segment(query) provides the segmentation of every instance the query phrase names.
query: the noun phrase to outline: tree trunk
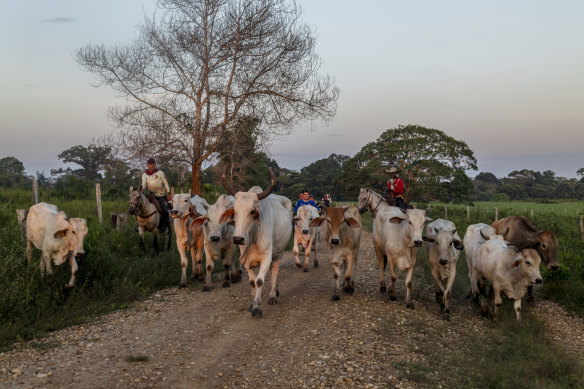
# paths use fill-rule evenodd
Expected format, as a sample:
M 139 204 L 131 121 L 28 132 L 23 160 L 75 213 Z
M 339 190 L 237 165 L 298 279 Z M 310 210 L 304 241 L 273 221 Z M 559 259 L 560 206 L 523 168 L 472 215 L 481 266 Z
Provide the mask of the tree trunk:
M 192 178 L 191 187 L 191 194 L 192 196 L 197 195 L 201 196 L 202 192 L 201 191 L 201 181 L 200 183 L 201 175 L 201 171 L 202 165 L 200 164 L 194 164 L 192 165 L 191 166 L 192 170 L 191 171 L 191 180 Z

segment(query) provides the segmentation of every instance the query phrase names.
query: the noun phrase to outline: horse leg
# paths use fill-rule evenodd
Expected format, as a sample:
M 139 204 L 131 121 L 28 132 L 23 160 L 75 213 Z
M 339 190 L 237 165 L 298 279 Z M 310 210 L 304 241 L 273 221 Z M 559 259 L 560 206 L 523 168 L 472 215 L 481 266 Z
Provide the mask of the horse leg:
M 153 243 L 155 251 L 158 256 L 159 253 L 158 236 L 158 229 L 156 228 L 155 227 L 152 231 L 153 239 Z

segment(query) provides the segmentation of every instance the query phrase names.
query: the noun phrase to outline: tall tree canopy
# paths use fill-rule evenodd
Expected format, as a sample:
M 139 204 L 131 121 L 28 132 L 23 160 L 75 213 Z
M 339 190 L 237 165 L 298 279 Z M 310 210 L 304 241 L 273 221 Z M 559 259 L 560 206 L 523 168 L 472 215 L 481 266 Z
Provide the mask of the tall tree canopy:
M 102 178 L 102 174 L 106 167 L 112 160 L 112 152 L 110 147 L 106 146 L 100 146 L 92 144 L 88 146 L 76 145 L 64 151 L 57 156 L 65 163 L 73 163 L 81 167 L 75 169 L 69 168 L 51 169 L 51 174 L 55 175 L 62 174 L 70 174 L 86 180 L 94 181 Z
M 153 19 L 146 18 L 137 38 L 132 44 L 107 48 L 100 45 L 89 45 L 76 51 L 75 56 L 83 68 L 95 74 L 101 84 L 109 86 L 125 99 L 126 105 L 110 108 L 110 116 L 121 126 L 123 143 L 133 157 L 143 159 L 149 156 L 171 155 L 176 161 L 188 163 L 192 169 L 192 192 L 200 195 L 200 175 L 203 162 L 215 154 L 228 134 L 241 129 L 237 124 L 241 117 L 254 117 L 260 120 L 259 129 L 267 136 L 288 134 L 293 124 L 301 120 L 329 120 L 334 116 L 339 92 L 332 77 L 320 75 L 321 60 L 315 52 L 315 35 L 312 29 L 300 20 L 300 10 L 294 2 L 286 0 L 158 0 L 159 9 Z
M 400 175 L 405 183 L 405 200 L 415 200 L 439 198 L 443 187 L 443 183 L 452 181 L 457 173 L 460 181 L 460 172 L 477 169 L 476 162 L 473 153 L 464 141 L 459 141 L 447 135 L 442 131 L 415 125 L 408 125 L 384 131 L 377 140 L 366 145 L 352 158 L 344 163 L 341 174 L 335 182 L 335 187 L 338 192 L 344 193 L 351 198 L 357 197 L 359 187 L 372 187 L 384 192 L 388 177 L 382 169 L 394 166 L 401 171 Z
M 16 158 L 8 156 L 0 159 L 0 186 L 8 188 L 25 183 L 29 180 L 25 173 L 25 168 L 22 162 Z

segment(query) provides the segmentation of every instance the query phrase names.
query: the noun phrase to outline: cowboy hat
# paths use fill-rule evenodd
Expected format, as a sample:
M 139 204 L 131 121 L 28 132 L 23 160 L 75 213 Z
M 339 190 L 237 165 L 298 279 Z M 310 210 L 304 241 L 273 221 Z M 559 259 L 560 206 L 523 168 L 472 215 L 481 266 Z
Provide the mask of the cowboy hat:
M 388 170 L 389 169 L 384 169 L 384 172 L 387 174 L 396 173 L 400 170 L 398 170 L 394 167 L 392 167 Z

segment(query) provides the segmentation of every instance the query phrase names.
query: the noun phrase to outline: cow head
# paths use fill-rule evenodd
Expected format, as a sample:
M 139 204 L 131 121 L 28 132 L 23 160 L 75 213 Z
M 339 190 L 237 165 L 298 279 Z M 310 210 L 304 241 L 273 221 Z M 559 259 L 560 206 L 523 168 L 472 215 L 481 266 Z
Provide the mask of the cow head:
M 60 239 L 64 239 L 65 243 L 62 247 L 62 249 L 67 251 L 68 255 L 72 255 L 78 258 L 83 256 L 85 254 L 84 245 L 84 239 L 88 232 L 88 229 L 86 219 L 80 218 L 70 218 L 69 220 L 63 212 L 59 212 L 56 226 L 57 228 L 53 238 Z
M 423 227 L 425 222 L 434 220 L 426 216 L 426 211 L 417 209 L 408 209 L 405 214 L 399 214 L 392 216 L 389 220 L 390 223 L 399 224 L 406 223 L 405 228 L 409 228 L 409 235 L 411 239 L 412 246 L 418 247 L 422 246 L 423 241 L 422 234 Z
M 190 216 L 191 212 L 190 206 L 191 206 L 190 198 L 190 194 L 175 194 L 172 199 L 172 209 L 169 214 L 174 218 L 178 219 L 182 218 L 186 218 Z
M 558 263 L 556 253 L 558 245 L 558 241 L 554 233 L 549 230 L 544 231 L 540 231 L 530 237 L 527 238 L 528 246 L 536 249 L 547 269 L 553 271 L 558 269 Z
M 226 175 L 227 171 L 225 171 L 222 178 L 225 188 L 234 196 L 235 200 L 233 206 L 225 210 L 221 216 L 219 221 L 221 224 L 235 222 L 235 227 L 233 235 L 233 242 L 239 245 L 243 245 L 251 243 L 255 241 L 255 234 L 257 230 L 257 226 L 261 223 L 261 212 L 260 201 L 268 196 L 275 186 L 275 175 L 271 168 L 268 168 L 271 180 L 269 187 L 263 191 L 257 187 L 252 188 L 247 192 L 238 192 L 230 185 L 226 179 Z
M 430 234 L 423 236 L 423 240 L 427 242 L 436 244 L 439 254 L 439 261 L 441 265 L 447 265 L 450 261 L 450 260 L 455 258 L 452 254 L 452 249 L 461 250 L 464 248 L 462 243 L 456 233 L 456 229 L 437 228 Z
M 510 270 L 514 273 L 515 277 L 527 278 L 530 285 L 542 283 L 542 278 L 539 270 L 539 266 L 541 261 L 540 257 L 536 250 L 528 248 L 522 250 L 512 261 Z
M 313 219 L 309 224 L 310 227 L 319 227 L 323 222 L 327 221 L 327 235 L 329 238 L 329 244 L 336 245 L 340 244 L 340 231 L 343 224 L 345 224 L 352 228 L 360 228 L 361 224 L 359 220 L 352 215 L 351 212 L 347 212 L 350 208 L 340 207 L 331 207 L 326 209 L 325 216 L 321 216 Z
M 220 220 L 225 210 L 233 206 L 235 200 L 232 196 L 221 195 L 217 200 L 215 204 L 211 205 L 207 208 L 207 213 L 206 215 L 195 218 L 189 227 L 190 231 L 202 226 L 206 242 L 219 242 L 223 234 L 224 224 L 220 223 Z M 232 229 L 234 227 L 227 227 Z

